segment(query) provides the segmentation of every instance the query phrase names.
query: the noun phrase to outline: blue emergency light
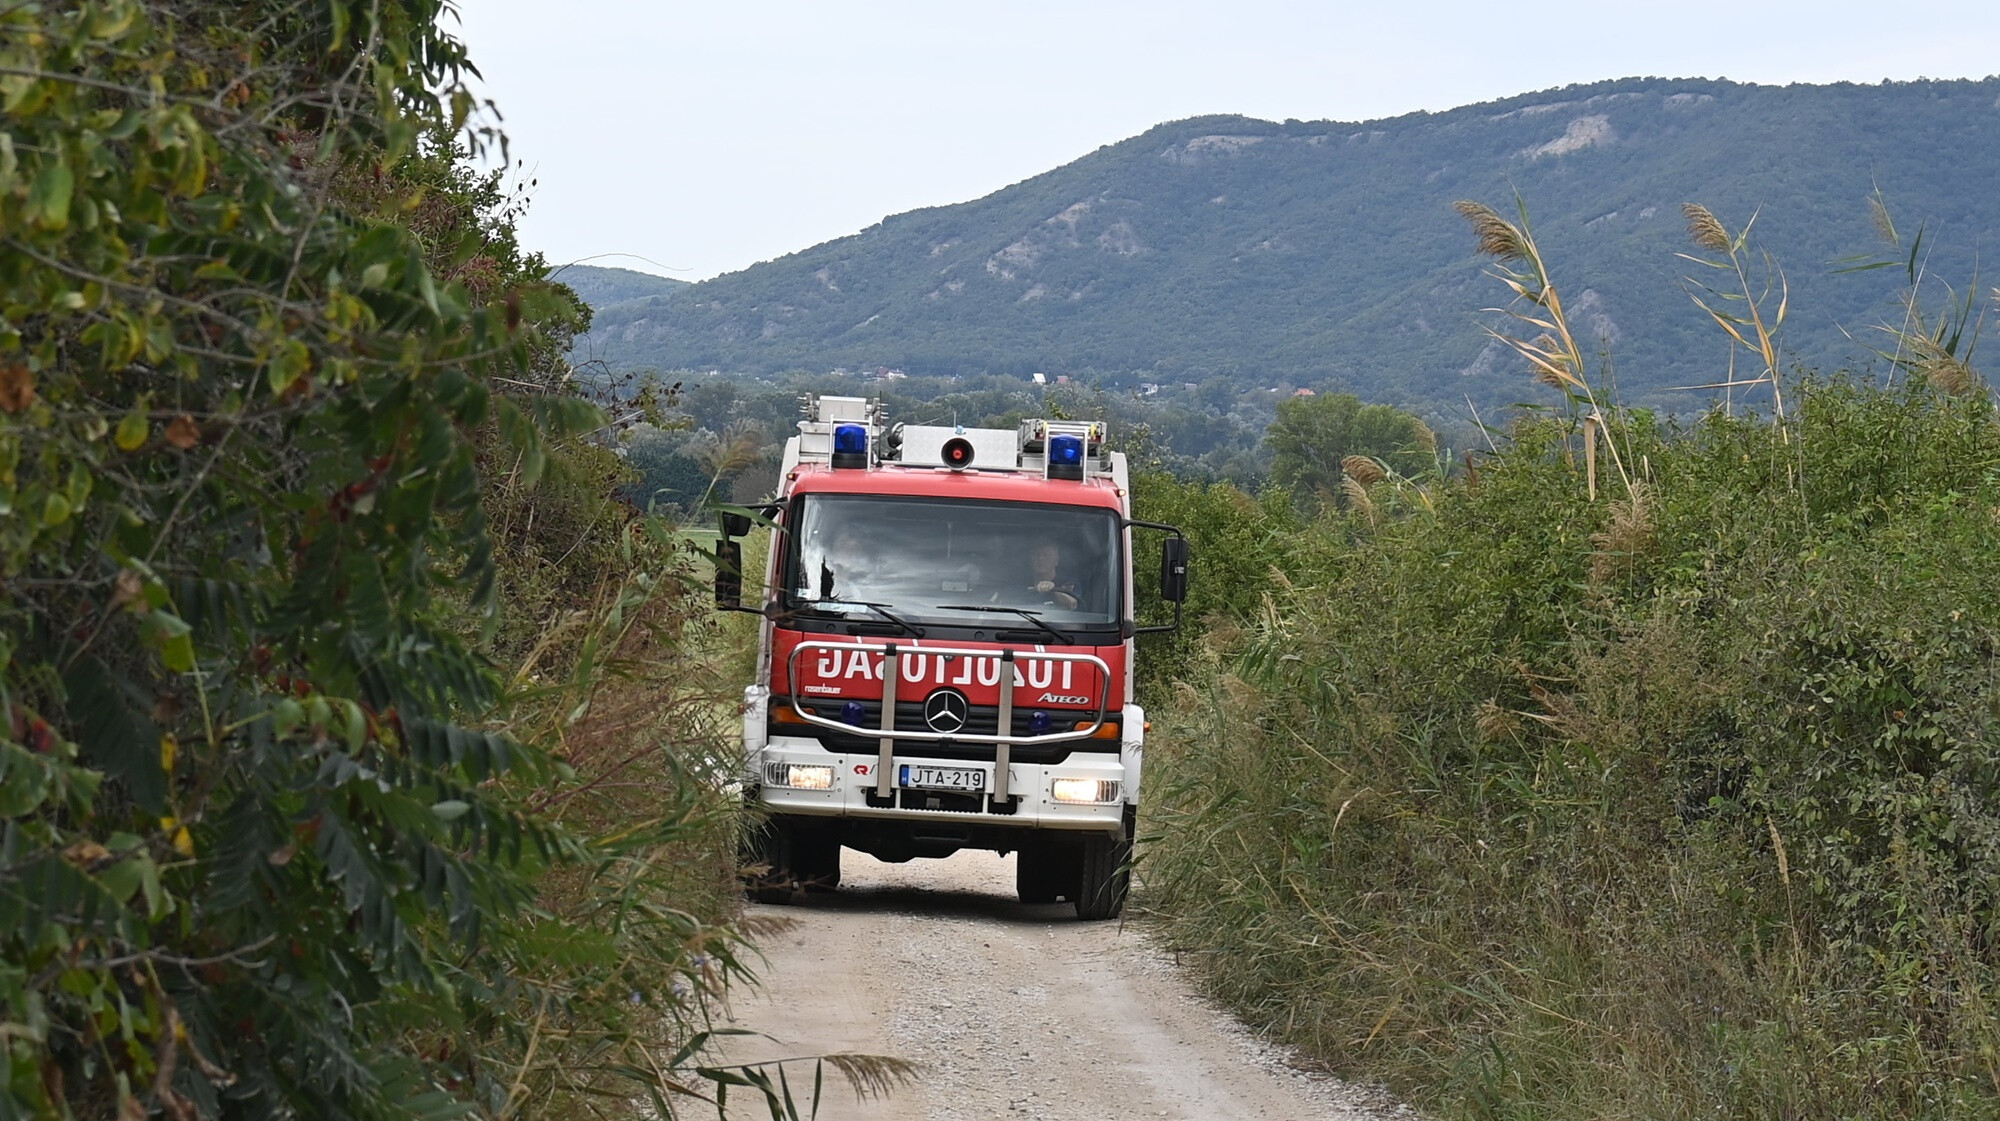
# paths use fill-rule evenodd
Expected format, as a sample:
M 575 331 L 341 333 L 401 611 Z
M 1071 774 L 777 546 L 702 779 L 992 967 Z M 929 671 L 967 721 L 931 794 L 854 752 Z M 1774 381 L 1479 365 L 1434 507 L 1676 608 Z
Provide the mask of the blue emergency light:
M 839 469 L 867 468 L 868 450 L 868 432 L 865 426 L 857 424 L 842 424 L 835 427 L 832 442 L 831 466 Z
M 848 700 L 842 704 L 841 717 L 843 722 L 857 727 L 861 725 L 864 717 L 864 708 L 861 702 L 854 700 Z
M 1050 730 L 1051 720 L 1047 711 L 1035 710 L 1030 715 L 1028 723 L 1029 734 L 1034 735 L 1046 734 Z
M 1072 434 L 1061 434 L 1048 438 L 1046 455 L 1047 477 L 1054 479 L 1082 480 L 1083 474 L 1084 440 L 1079 436 Z

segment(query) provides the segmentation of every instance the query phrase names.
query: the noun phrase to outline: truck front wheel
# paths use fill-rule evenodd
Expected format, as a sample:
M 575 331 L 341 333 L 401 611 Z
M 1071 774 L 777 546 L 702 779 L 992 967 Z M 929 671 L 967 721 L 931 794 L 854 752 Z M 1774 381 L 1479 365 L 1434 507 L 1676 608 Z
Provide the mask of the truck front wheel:
M 1085 838 L 1082 844 L 1079 863 L 1080 883 L 1075 902 L 1078 919 L 1089 921 L 1116 918 L 1121 914 L 1129 886 L 1129 866 L 1132 849 L 1129 830 L 1117 835 L 1095 834 Z
M 829 829 L 809 829 L 793 826 L 792 845 L 792 869 L 800 886 L 808 891 L 831 891 L 838 887 L 841 876 L 840 854 L 842 847 L 837 836 Z
M 770 818 L 750 823 L 742 839 L 739 857 L 739 871 L 748 897 L 753 903 L 780 904 L 788 902 L 793 890 L 789 838 L 781 823 Z
M 833 890 L 840 881 L 840 842 L 833 832 L 781 818 L 768 818 L 754 825 L 744 841 L 742 863 L 746 869 L 761 867 L 762 871 L 744 873 L 746 892 L 753 902 L 769 904 L 787 904 L 796 890 Z

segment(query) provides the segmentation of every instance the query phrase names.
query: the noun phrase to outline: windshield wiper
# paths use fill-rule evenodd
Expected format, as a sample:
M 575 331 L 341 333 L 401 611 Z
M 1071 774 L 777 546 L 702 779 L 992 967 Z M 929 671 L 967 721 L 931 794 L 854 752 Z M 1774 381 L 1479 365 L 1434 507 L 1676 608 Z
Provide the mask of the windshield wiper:
M 937 610 L 960 610 L 989 613 L 1016 614 L 1026 619 L 1035 627 L 1064 644 L 1073 644 L 1075 640 L 1042 620 L 1039 612 L 1013 607 L 989 605 L 962 604 L 960 605 L 937 605 Z
M 813 610 L 822 614 L 839 616 L 835 613 L 826 611 L 824 605 L 834 604 L 867 608 L 903 632 L 921 639 L 926 633 L 889 609 L 889 605 L 868 601 L 825 599 L 805 602 L 802 607 L 785 613 L 790 616 L 801 610 Z

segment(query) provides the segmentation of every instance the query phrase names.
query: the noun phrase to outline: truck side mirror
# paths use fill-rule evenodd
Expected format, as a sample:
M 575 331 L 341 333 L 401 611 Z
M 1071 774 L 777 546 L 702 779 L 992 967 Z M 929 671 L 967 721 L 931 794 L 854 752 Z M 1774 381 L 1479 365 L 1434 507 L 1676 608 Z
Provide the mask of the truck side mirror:
M 721 532 L 725 538 L 738 538 L 746 536 L 750 532 L 751 520 L 747 514 L 724 512 L 720 514 Z
M 737 541 L 725 539 L 718 542 L 714 559 L 714 582 L 715 604 L 718 609 L 731 610 L 739 608 L 742 594 L 742 562 L 741 545 Z
M 1189 545 L 1186 538 L 1175 536 L 1164 539 L 1160 580 L 1160 593 L 1165 601 L 1180 604 L 1185 602 L 1188 588 Z

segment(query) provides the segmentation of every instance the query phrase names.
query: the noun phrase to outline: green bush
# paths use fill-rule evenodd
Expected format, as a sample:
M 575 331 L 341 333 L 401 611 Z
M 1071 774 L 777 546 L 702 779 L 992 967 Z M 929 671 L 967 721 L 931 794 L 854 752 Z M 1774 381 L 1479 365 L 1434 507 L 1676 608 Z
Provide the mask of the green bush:
M 2000 811 L 1993 806 L 2000 685 L 1990 672 L 2000 628 L 2000 425 L 1987 401 L 1837 382 L 1803 387 L 1787 425 L 1712 415 L 1684 431 L 1635 422 L 1615 431 L 1638 486 L 1589 500 L 1567 426 L 1546 420 L 1400 518 L 1318 522 L 1297 539 L 1315 583 L 1273 587 L 1274 604 L 1211 660 L 1214 684 L 1185 686 L 1159 737 L 1147 881 L 1177 945 L 1195 952 L 1217 992 L 1351 1075 L 1379 1079 L 1441 1115 L 1473 1117 L 2000 1117 L 2000 1049 L 1994 1022 Z
M 1259 500 L 1227 483 L 1189 481 L 1161 471 L 1140 471 L 1132 479 L 1134 517 L 1179 527 L 1185 534 L 1192 554 L 1189 595 L 1183 607 L 1184 628 L 1177 632 L 1141 638 L 1138 689 L 1140 702 L 1153 706 L 1167 702 L 1170 683 L 1191 673 L 1211 627 L 1233 628 L 1230 620 L 1259 614 L 1266 598 L 1286 577 L 1277 569 L 1281 562 L 1296 567 L 1305 553 L 1299 540 L 1306 521 L 1294 511 L 1289 494 L 1272 488 Z M 1133 532 L 1136 598 L 1142 623 L 1170 622 L 1171 610 L 1159 601 L 1159 533 L 1142 530 Z

